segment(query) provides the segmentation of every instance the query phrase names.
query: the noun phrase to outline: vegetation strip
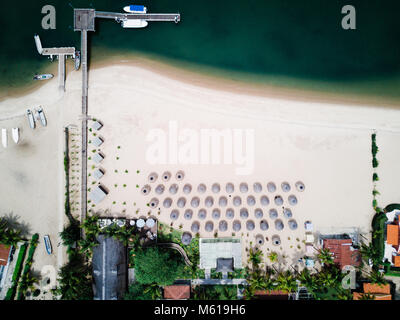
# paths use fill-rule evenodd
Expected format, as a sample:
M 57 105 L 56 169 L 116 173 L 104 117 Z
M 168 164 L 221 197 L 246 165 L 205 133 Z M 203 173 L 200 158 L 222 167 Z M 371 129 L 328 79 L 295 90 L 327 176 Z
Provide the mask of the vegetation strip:
M 13 300 L 15 296 L 17 286 L 20 275 L 21 274 L 22 266 L 26 251 L 27 247 L 27 243 L 23 243 L 20 248 L 18 256 L 13 274 L 12 281 L 12 285 L 7 292 L 6 297 L 5 295 L 5 300 Z

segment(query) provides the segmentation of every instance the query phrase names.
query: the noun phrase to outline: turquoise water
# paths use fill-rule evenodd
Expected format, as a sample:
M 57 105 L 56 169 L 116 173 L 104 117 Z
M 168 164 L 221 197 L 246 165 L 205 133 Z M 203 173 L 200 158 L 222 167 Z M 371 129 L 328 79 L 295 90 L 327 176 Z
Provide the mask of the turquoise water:
M 96 32 L 90 34 L 90 44 L 94 47 L 112 48 L 119 51 L 156 55 L 177 61 L 215 68 L 222 71 L 230 71 L 264 77 L 267 81 L 273 77 L 287 77 L 297 80 L 307 80 L 353 88 L 361 82 L 363 90 L 396 97 L 400 96 L 398 88 L 400 72 L 400 2 L 389 0 L 354 0 L 350 3 L 355 6 L 357 14 L 357 30 L 345 30 L 341 29 L 341 8 L 349 1 L 323 0 L 309 0 L 305 1 L 291 0 L 238 0 L 224 1 L 156 0 L 158 1 L 139 1 L 148 7 L 149 12 L 181 12 L 180 24 L 168 23 L 152 23 L 145 29 L 122 29 L 116 22 L 96 19 Z M 92 7 L 97 10 L 120 12 L 129 2 L 116 0 L 70 1 L 66 0 L 50 1 L 34 0 L 36 1 L 1 2 L 0 9 L 3 14 L 0 24 L 0 62 L 0 86 L 12 88 L 31 83 L 32 75 L 50 65 L 47 59 L 38 55 L 33 39 L 33 33 L 39 33 L 44 46 L 79 46 L 80 34 L 73 31 L 73 7 Z M 56 30 L 42 30 L 41 25 L 41 7 L 47 3 L 56 7 Z M 385 85 L 377 85 L 381 80 Z

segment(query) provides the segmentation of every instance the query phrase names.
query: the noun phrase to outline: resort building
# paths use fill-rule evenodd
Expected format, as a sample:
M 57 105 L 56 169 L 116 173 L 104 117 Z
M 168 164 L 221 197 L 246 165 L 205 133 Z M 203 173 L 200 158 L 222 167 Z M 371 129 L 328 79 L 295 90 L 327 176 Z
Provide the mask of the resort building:
M 339 235 L 331 235 L 321 236 L 322 247 L 330 250 L 332 254 L 335 263 L 342 269 L 347 265 L 358 266 L 361 264 L 361 256 L 359 250 L 355 248 L 354 241 L 349 235 L 345 234 Z
M 363 286 L 363 292 L 353 292 L 353 300 L 361 300 L 364 294 L 368 294 L 374 297 L 375 300 L 392 300 L 392 298 L 390 290 L 390 286 L 389 284 L 379 285 L 381 284 L 368 283 L 364 283 Z
M 93 267 L 94 289 L 94 300 L 117 300 L 123 298 L 127 287 L 127 249 L 120 241 L 102 235 L 98 235 L 97 239 L 100 244 L 93 249 L 93 258 L 92 263 Z
M 7 246 L 3 244 L 0 244 L 0 288 L 4 287 L 3 286 L 4 278 L 7 273 L 8 266 L 10 261 L 10 258 L 12 250 L 12 246 Z
M 164 289 L 164 299 L 173 300 L 185 300 L 190 299 L 191 289 L 190 285 L 180 284 L 178 285 L 173 285 L 165 286 Z
M 399 228 L 400 228 L 398 215 L 394 215 L 393 219 L 389 219 L 391 217 L 388 217 L 388 223 L 386 225 L 385 244 L 385 248 L 384 259 L 391 263 L 391 265 L 396 267 L 400 267 L 400 249 L 399 251 L 400 235 Z
M 224 278 L 227 278 L 228 272 L 233 272 L 234 269 L 242 269 L 242 252 L 241 239 L 237 238 L 201 238 L 199 242 L 200 262 L 200 268 L 205 270 L 206 275 L 210 273 L 212 269 L 216 269 L 217 272 L 222 272 Z

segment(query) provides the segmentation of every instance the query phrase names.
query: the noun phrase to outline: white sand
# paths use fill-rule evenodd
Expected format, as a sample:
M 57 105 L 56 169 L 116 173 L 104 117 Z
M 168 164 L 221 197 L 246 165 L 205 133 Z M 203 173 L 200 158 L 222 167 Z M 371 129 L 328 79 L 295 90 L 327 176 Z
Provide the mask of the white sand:
M 192 221 L 183 220 L 183 209 L 179 209 L 180 217 L 173 227 L 182 226 L 182 230 L 190 231 L 191 222 L 197 219 L 198 209 L 203 208 L 205 195 L 217 196 L 209 191 L 212 183 L 219 182 L 223 188 L 228 181 L 236 185 L 235 195 L 241 195 L 238 189 L 239 182 L 247 182 L 251 190 L 253 182 L 260 182 L 271 203 L 266 209 L 274 208 L 273 196 L 265 191 L 267 182 L 274 181 L 287 206 L 287 194 L 295 194 L 299 203 L 291 209 L 299 226 L 296 232 L 288 230 L 286 219 L 279 213 L 285 224 L 285 231 L 276 231 L 265 209 L 264 216 L 269 224 L 269 231 L 261 232 L 253 209 L 260 207 L 258 194 L 251 192 L 257 199 L 256 205 L 249 208 L 249 218 L 257 224 L 255 230 L 247 232 L 242 221 L 243 240 L 248 246 L 257 233 L 269 238 L 263 248 L 289 255 L 291 262 L 303 253 L 304 221 L 311 220 L 315 230 L 356 227 L 366 234 L 369 230 L 373 211 L 371 205 L 372 199 L 371 132 L 376 129 L 380 163 L 378 188 L 381 194 L 378 199 L 380 207 L 400 200 L 396 182 L 400 180 L 399 155 L 400 111 L 388 108 L 306 102 L 306 96 L 299 96 L 297 101 L 292 95 L 289 100 L 219 90 L 215 80 L 197 85 L 179 81 L 179 71 L 171 78 L 139 66 L 116 65 L 89 71 L 89 114 L 105 123 L 99 134 L 105 141 L 100 150 L 107 156 L 101 165 L 107 172 L 100 182 L 110 190 L 107 198 L 92 209 L 111 212 L 104 215 L 148 216 L 148 212 L 163 222 L 170 224 L 170 213 L 176 206 L 166 209 L 161 206 L 168 190 L 159 199 L 160 214 L 146 205 L 153 196 L 156 183 L 149 183 L 147 179 L 150 172 L 157 172 L 159 176 L 165 171 L 170 171 L 174 177 L 165 185 L 170 186 L 178 169 L 186 173 L 178 195 L 170 196 L 174 201 L 181 195 L 182 186 L 189 182 L 193 188 L 188 200 L 196 194 L 197 184 L 204 183 L 208 188 L 206 194 L 199 196 L 202 200 L 199 208 L 195 209 Z M 27 106 L 43 105 L 50 126 L 30 131 L 25 117 L 0 121 L 0 125 L 10 128 L 17 125 L 22 127 L 22 140 L 19 146 L 11 146 L 6 150 L 0 149 L 1 174 L 0 193 L 9 195 L 0 202 L 0 213 L 14 212 L 31 225 L 32 231 L 50 235 L 56 248 L 57 234 L 64 222 L 63 207 L 64 188 L 62 159 L 63 147 L 63 125 L 79 124 L 81 79 L 80 72 L 72 72 L 67 77 L 67 92 L 62 98 L 58 98 L 56 78 L 35 92 L 23 97 L 0 102 L 1 119 L 24 113 Z M 177 121 L 179 128 L 255 129 L 255 171 L 249 176 L 236 176 L 234 165 L 152 165 L 147 162 L 145 154 L 149 144 L 146 140 L 147 131 L 156 128 L 167 129 L 170 120 Z M 47 264 L 60 265 L 63 260 L 55 249 L 53 257 L 46 256 L 42 241 L 35 257 L 37 267 Z M 211 209 L 207 208 L 208 218 L 201 222 L 200 236 L 213 237 L 214 232 L 204 232 L 204 222 L 210 220 Z M 271 246 L 271 236 L 279 233 L 283 248 Z M 293 191 L 286 194 L 279 189 L 282 181 L 290 182 Z M 225 209 L 220 218 L 228 221 L 228 232 L 218 232 L 218 236 L 231 236 L 231 220 L 225 219 Z M 143 196 L 139 190 L 147 183 L 153 187 L 150 195 Z M 302 193 L 295 191 L 294 185 L 297 180 L 303 181 L 306 188 Z M 239 207 L 233 207 L 231 197 L 227 206 L 235 208 L 235 220 L 239 215 Z M 89 155 L 94 146 L 88 145 Z M 89 161 L 89 173 L 93 163 Z M 89 188 L 93 179 L 89 178 Z M 188 201 L 185 208 L 191 207 Z M 214 221 L 215 228 L 219 221 Z
M 186 183 L 192 184 L 193 189 L 187 200 L 186 208 L 180 209 L 180 217 L 173 226 L 183 225 L 182 230 L 190 231 L 191 222 L 197 220 L 197 210 L 204 207 L 204 197 L 208 195 L 218 198 L 209 191 L 200 197 L 195 191 L 199 183 L 205 183 L 209 190 L 213 182 L 218 182 L 223 186 L 228 182 L 234 182 L 237 196 L 239 182 L 247 182 L 250 187 L 256 182 L 261 182 L 265 191 L 267 182 L 274 181 L 279 188 L 282 181 L 288 181 L 294 190 L 294 183 L 299 180 L 304 182 L 306 189 L 303 193 L 293 192 L 298 198 L 299 202 L 292 210 L 299 227 L 297 231 L 289 231 L 284 217 L 285 231 L 275 231 L 271 220 L 264 209 L 264 214 L 270 226 L 269 230 L 262 232 L 253 214 L 254 208 L 260 207 L 259 195 L 255 207 L 249 207 L 250 218 L 257 224 L 253 232 L 244 231 L 244 221 L 238 235 L 243 233 L 245 243 L 254 242 L 254 236 L 259 233 L 269 238 L 264 247 L 281 252 L 292 257 L 297 256 L 297 238 L 304 240 L 303 221 L 312 220 L 316 231 L 337 231 L 346 228 L 359 228 L 364 234 L 369 231 L 373 211 L 371 205 L 372 199 L 371 134 L 374 128 L 378 133 L 378 142 L 381 151 L 377 157 L 382 160 L 378 172 L 383 172 L 378 187 L 382 195 L 378 200 L 381 206 L 400 201 L 400 197 L 396 191 L 396 182 L 400 177 L 400 166 L 395 160 L 399 155 L 400 111 L 383 108 L 300 102 L 239 94 L 186 84 L 137 67 L 116 66 L 92 71 L 91 76 L 89 103 L 90 114 L 105 123 L 99 134 L 106 140 L 100 148 L 106 157 L 101 165 L 107 172 L 100 182 L 111 191 L 105 200 L 93 210 L 106 210 L 117 215 L 123 210 L 127 216 L 153 215 L 169 225 L 171 209 L 176 209 L 176 200 L 183 195 L 182 186 Z M 150 165 L 145 158 L 147 148 L 146 135 L 150 129 L 159 128 L 168 130 L 168 122 L 176 120 L 180 129 L 189 128 L 200 129 L 207 128 L 226 129 L 243 128 L 255 128 L 255 172 L 248 176 L 236 176 L 233 165 Z M 170 171 L 173 177 L 178 170 L 185 171 L 185 180 L 179 183 L 181 192 L 171 197 L 173 204 L 169 209 L 163 208 L 162 202 L 168 195 L 155 196 L 154 189 L 158 183 L 149 183 L 147 177 L 152 172 L 157 172 L 159 176 L 165 171 Z M 194 212 L 193 219 L 189 221 L 183 219 L 184 210 L 190 207 L 189 201 L 195 195 L 201 198 L 201 205 Z M 146 206 L 152 197 L 159 198 L 160 215 Z M 271 245 L 272 234 L 280 234 L 282 242 L 282 250 Z M 204 222 L 210 220 L 211 209 L 209 207 L 207 219 L 201 223 L 200 236 L 213 237 L 214 232 L 204 232 Z M 218 236 L 231 236 L 231 221 L 224 218 L 224 208 L 220 219 L 228 220 L 228 232 L 218 232 Z M 152 185 L 152 191 L 147 197 L 139 193 L 144 184 Z M 235 220 L 241 207 L 233 207 L 231 198 L 227 206 L 235 208 Z M 271 202 L 267 209 L 277 207 L 272 202 L 273 196 L 267 193 Z M 287 206 L 287 195 L 280 191 L 279 194 L 283 195 Z M 219 224 L 214 220 L 214 229 Z M 168 188 L 172 180 L 165 184 Z M 226 191 L 219 194 L 227 196 Z

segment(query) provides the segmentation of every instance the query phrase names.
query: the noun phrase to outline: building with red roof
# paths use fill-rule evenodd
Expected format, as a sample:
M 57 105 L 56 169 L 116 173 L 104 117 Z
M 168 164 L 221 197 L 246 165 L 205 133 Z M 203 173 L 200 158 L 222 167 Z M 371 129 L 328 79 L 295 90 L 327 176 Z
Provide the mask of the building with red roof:
M 345 235 L 341 236 L 334 235 L 332 236 L 324 236 L 323 241 L 323 248 L 329 249 L 333 255 L 334 263 L 338 264 L 341 269 L 346 265 L 359 266 L 361 263 L 361 257 L 358 249 L 353 246 L 353 240 L 349 237 Z
M 374 297 L 374 300 L 392 300 L 392 297 L 390 291 L 390 285 L 388 284 L 365 283 L 364 283 L 363 286 L 363 292 L 353 292 L 353 300 L 358 300 L 362 299 L 363 295 L 368 294 Z
M 165 299 L 176 300 L 182 300 L 189 299 L 190 297 L 191 289 L 190 285 L 170 285 L 164 287 L 164 297 Z
M 7 245 L 1 244 L 0 245 L 0 266 L 5 266 L 8 264 L 11 248 L 12 247 Z

